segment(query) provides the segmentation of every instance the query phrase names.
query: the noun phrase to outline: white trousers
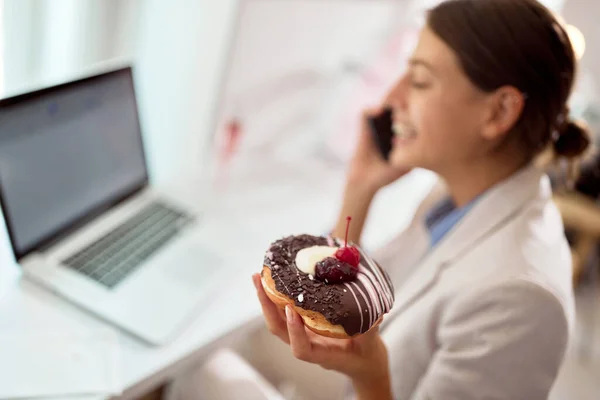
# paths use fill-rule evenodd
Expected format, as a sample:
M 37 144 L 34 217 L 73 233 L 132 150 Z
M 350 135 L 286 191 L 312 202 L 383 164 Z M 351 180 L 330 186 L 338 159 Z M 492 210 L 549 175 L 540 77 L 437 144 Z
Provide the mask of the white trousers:
M 265 328 L 261 327 L 258 331 L 252 332 L 212 353 L 201 365 L 176 378 L 167 390 L 166 400 L 231 400 L 235 399 L 252 400 L 327 400 L 343 399 L 348 386 L 348 379 L 340 373 L 325 370 L 318 366 L 297 360 L 293 356 L 288 346 L 270 334 Z

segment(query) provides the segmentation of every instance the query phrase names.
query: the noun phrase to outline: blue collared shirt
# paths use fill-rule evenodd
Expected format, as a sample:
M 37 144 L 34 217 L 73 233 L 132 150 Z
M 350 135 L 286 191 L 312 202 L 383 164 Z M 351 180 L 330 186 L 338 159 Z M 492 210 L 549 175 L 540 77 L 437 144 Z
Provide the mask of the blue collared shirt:
M 473 200 L 463 207 L 457 208 L 451 198 L 445 198 L 433 207 L 425 216 L 425 223 L 430 235 L 431 248 L 438 244 L 441 240 L 470 210 L 476 202 L 477 198 Z

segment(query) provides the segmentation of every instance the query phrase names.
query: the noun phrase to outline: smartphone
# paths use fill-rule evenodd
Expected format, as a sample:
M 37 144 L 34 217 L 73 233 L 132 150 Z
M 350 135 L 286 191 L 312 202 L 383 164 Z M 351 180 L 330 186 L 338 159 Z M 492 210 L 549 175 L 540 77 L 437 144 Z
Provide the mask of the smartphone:
M 379 115 L 369 118 L 368 121 L 373 138 L 383 159 L 387 161 L 392 148 L 392 140 L 394 136 L 392 127 L 393 123 L 392 116 L 392 112 L 391 108 L 386 108 Z

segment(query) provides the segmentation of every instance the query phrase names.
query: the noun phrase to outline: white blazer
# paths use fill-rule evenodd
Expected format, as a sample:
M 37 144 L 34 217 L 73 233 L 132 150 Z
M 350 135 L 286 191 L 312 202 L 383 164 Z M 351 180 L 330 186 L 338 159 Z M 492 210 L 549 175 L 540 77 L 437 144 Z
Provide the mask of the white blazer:
M 560 368 L 574 322 L 574 304 L 571 275 L 571 255 L 563 230 L 561 217 L 551 198 L 552 192 L 548 177 L 533 166 L 528 166 L 486 192 L 463 218 L 433 249 L 429 249 L 430 238 L 424 223 L 424 214 L 446 194 L 444 186 L 439 182 L 424 200 L 406 230 L 373 255 L 389 273 L 395 285 L 395 304 L 390 314 L 386 316 L 381 328 L 389 353 L 392 382 L 395 399 L 469 400 L 474 399 L 531 400 L 546 399 Z

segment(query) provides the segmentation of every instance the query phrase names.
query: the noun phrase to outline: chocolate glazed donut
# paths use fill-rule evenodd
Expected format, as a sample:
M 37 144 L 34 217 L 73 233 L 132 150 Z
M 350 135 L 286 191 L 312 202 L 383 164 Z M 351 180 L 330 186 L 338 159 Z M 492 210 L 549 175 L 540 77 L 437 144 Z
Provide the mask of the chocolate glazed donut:
M 272 243 L 265 256 L 261 274 L 263 287 L 271 300 L 283 309 L 289 303 L 302 317 L 306 326 L 313 331 L 321 335 L 336 338 L 348 338 L 365 333 L 380 322 L 385 314 L 391 310 L 394 300 L 394 290 L 388 275 L 378 264 L 359 249 L 360 259 L 355 279 L 337 283 L 330 283 L 317 279 L 311 274 L 303 272 L 296 264 L 296 256 L 301 250 L 318 246 L 341 247 L 340 241 L 334 238 L 307 235 L 289 236 Z

